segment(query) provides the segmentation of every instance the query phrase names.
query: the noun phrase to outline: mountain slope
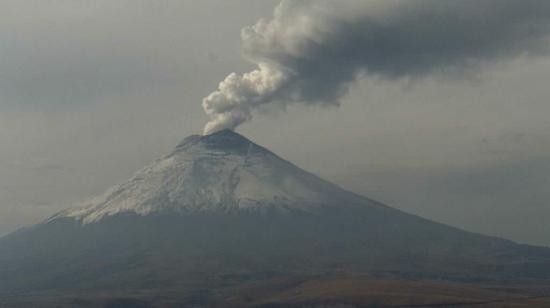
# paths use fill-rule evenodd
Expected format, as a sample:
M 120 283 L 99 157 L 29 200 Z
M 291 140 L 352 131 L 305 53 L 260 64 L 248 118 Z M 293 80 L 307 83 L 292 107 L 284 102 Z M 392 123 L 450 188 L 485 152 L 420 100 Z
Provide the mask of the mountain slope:
M 366 198 L 351 193 L 306 172 L 232 131 L 222 131 L 208 136 L 192 136 L 187 138 L 170 153 L 138 172 L 133 178 L 76 208 L 62 211 L 39 225 L 19 231 L 0 239 L 0 292 L 58 290 L 97 290 L 113 288 L 133 290 L 180 286 L 193 289 L 207 288 L 253 280 L 279 277 L 335 274 L 364 274 L 400 277 L 421 277 L 458 280 L 529 280 L 550 278 L 550 249 L 516 244 L 509 241 L 463 231 L 396 210 Z
M 134 213 L 140 215 L 147 215 L 154 212 L 173 211 L 182 213 L 215 212 L 229 212 L 239 210 L 264 210 L 271 207 L 283 211 L 294 209 L 307 211 L 319 206 L 331 204 L 332 196 L 344 193 L 341 189 L 312 175 L 281 159 L 265 149 L 229 130 L 225 130 L 208 136 L 190 136 L 178 145 L 173 152 L 141 170 L 130 180 L 109 190 L 105 194 L 87 201 L 82 207 L 61 212 L 52 218 L 71 217 L 86 223 L 95 222 L 106 216 L 122 213 Z

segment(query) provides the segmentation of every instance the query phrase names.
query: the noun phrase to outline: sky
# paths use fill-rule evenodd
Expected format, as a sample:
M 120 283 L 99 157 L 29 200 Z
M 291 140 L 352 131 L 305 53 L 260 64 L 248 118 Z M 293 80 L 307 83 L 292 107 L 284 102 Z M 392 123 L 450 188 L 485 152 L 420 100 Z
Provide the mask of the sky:
M 269 21 L 279 2 L 248 0 L 158 1 L 5 0 L 0 3 L 0 235 L 37 223 L 54 214 L 129 178 L 135 171 L 169 151 L 185 136 L 202 133 L 204 125 L 213 118 L 203 110 L 203 98 L 219 89 L 218 84 L 233 72 L 241 75 L 255 70 L 264 59 L 298 73 L 288 79 L 308 87 L 281 91 L 281 99 L 250 109 L 252 116 L 238 126 L 237 131 L 297 165 L 343 187 L 405 211 L 471 231 L 508 238 L 519 242 L 550 246 L 550 120 L 550 87 L 550 59 L 544 51 L 547 10 L 537 10 L 538 17 L 516 5 L 538 1 L 500 1 L 500 12 L 524 12 L 516 18 L 533 26 L 534 40 L 517 43 L 524 35 L 502 30 L 508 18 L 493 18 L 479 35 L 481 42 L 489 42 L 497 32 L 499 39 L 478 50 L 468 48 L 458 53 L 450 42 L 435 52 L 428 48 L 420 50 L 427 59 L 410 56 L 413 44 L 399 47 L 407 52 L 397 67 L 391 58 L 363 57 L 361 51 L 378 54 L 368 39 L 352 47 L 359 53 L 345 53 L 350 47 L 334 49 L 351 61 L 345 75 L 332 76 L 328 103 L 309 91 L 328 81 L 310 73 L 310 67 L 294 59 L 311 59 L 333 64 L 326 55 L 308 47 L 289 62 L 288 50 L 273 49 L 269 43 L 279 43 L 280 35 L 252 46 L 241 40 L 241 29 L 256 24 L 261 17 Z M 376 29 L 373 35 L 384 38 L 384 42 L 403 42 L 400 29 L 412 19 L 399 9 L 387 20 L 393 32 Z M 428 21 L 406 35 L 427 37 L 439 43 L 443 38 Z M 493 0 L 487 0 L 484 11 L 467 4 L 459 16 L 490 14 Z M 350 12 L 343 10 L 335 19 L 331 12 L 322 27 L 336 24 Z M 371 12 L 387 9 L 375 6 L 361 9 Z M 322 35 L 317 42 L 334 42 Z M 430 41 L 421 41 L 422 46 L 429 46 Z M 461 30 L 459 21 L 452 28 Z M 344 24 L 364 26 L 362 22 Z M 312 10 L 303 8 L 306 17 Z

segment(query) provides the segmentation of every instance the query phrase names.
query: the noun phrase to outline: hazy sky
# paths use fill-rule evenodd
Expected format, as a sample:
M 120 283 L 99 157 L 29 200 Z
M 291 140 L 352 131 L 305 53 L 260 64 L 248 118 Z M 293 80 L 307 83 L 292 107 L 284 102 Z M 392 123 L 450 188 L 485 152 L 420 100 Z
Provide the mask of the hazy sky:
M 0 235 L 37 222 L 56 212 L 128 178 L 139 168 L 168 151 L 187 135 L 200 133 L 208 119 L 201 106 L 202 98 L 217 89 L 219 82 L 232 72 L 242 73 L 255 69 L 255 65 L 242 59 L 240 29 L 255 24 L 260 17 L 270 18 L 278 1 L 175 1 L 61 1 L 0 1 Z M 339 98 L 340 104 L 318 109 L 314 104 L 289 104 L 285 110 L 275 109 L 262 110 L 237 131 L 298 165 L 346 188 L 403 210 L 469 230 L 508 238 L 525 243 L 550 245 L 550 86 L 550 60 L 541 49 L 546 44 L 529 45 L 526 52 L 510 52 L 510 46 L 499 41 L 487 49 L 499 56 L 490 64 L 443 76 L 426 70 L 419 79 L 407 74 L 401 78 L 388 78 L 390 70 L 401 71 L 388 65 L 378 74 L 365 74 L 347 85 L 350 90 Z M 501 0 L 518 11 L 517 4 L 526 2 Z

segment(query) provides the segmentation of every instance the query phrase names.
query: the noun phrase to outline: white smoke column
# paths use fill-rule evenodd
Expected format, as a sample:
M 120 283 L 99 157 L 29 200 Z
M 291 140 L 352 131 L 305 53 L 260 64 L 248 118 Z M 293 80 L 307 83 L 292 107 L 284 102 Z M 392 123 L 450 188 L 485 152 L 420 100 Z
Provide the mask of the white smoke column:
M 244 74 L 242 76 L 235 73 L 228 75 L 225 80 L 220 83 L 219 90 L 212 93 L 203 100 L 203 105 L 205 112 L 213 119 L 204 127 L 204 133 L 207 134 L 227 128 L 232 129 L 251 118 L 251 112 L 254 107 L 268 102 L 275 92 L 288 80 L 288 76 L 280 70 L 265 63 L 258 63 L 258 69 Z
M 223 129 L 233 129 L 252 118 L 254 111 L 262 105 L 269 104 L 283 108 L 292 103 L 324 105 L 338 105 L 341 98 L 347 91 L 349 84 L 359 76 L 367 74 L 390 80 L 406 77 L 416 78 L 467 71 L 482 68 L 493 62 L 523 55 L 540 55 L 548 53 L 550 26 L 550 0 L 368 0 L 302 0 L 298 1 L 282 1 L 277 7 L 271 20 L 260 20 L 253 26 L 244 28 L 241 33 L 244 57 L 258 67 L 254 70 L 241 75 L 233 73 L 220 83 L 218 90 L 203 99 L 204 110 L 211 119 L 204 128 L 204 133 L 208 134 Z
M 309 6 L 299 6 L 289 1 L 282 1 L 275 10 L 273 19 L 269 21 L 262 19 L 253 26 L 244 28 L 241 32 L 241 36 L 246 58 L 257 65 L 257 69 L 242 75 L 231 73 L 219 85 L 219 89 L 203 99 L 203 108 L 211 119 L 204 128 L 204 134 L 208 134 L 225 129 L 233 129 L 239 125 L 251 119 L 253 110 L 258 106 L 278 100 L 280 104 L 290 103 L 288 93 L 281 91 L 297 77 L 296 71 L 280 62 L 263 56 L 260 50 L 269 49 L 277 53 L 301 55 L 306 51 L 300 49 L 301 40 L 309 37 L 313 37 L 316 30 L 312 14 L 306 14 L 297 8 L 305 9 Z M 279 45 L 276 52 L 275 45 Z

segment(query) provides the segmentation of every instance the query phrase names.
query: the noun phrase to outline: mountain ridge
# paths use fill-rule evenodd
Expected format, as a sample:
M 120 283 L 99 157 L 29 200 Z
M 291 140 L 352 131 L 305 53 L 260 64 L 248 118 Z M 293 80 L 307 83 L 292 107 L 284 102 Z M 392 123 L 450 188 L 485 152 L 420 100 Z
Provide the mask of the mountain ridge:
M 222 131 L 208 136 L 190 136 L 178 144 L 173 151 L 139 171 L 129 180 L 90 200 L 81 207 L 65 210 L 37 225 L 0 238 L 0 292 L 59 290 L 104 290 L 122 285 L 132 291 L 170 286 L 195 289 L 214 289 L 222 285 L 279 278 L 337 274 L 463 281 L 550 280 L 550 248 L 516 244 L 511 241 L 465 231 L 409 214 L 347 191 L 296 166 L 234 132 Z
M 296 208 L 306 210 L 305 206 L 314 207 L 324 205 L 331 194 L 343 194 L 344 190 L 300 169 L 294 165 L 233 131 L 223 130 L 206 136 L 192 135 L 181 141 L 171 153 L 160 158 L 138 172 L 129 180 L 108 190 L 103 194 L 87 200 L 82 206 L 65 210 L 53 216 L 50 220 L 65 217 L 72 217 L 86 223 L 94 222 L 106 215 L 127 212 L 132 212 L 142 215 L 167 208 L 175 210 L 195 211 L 229 210 L 273 206 L 282 210 Z M 227 206 L 234 207 L 227 210 Z

